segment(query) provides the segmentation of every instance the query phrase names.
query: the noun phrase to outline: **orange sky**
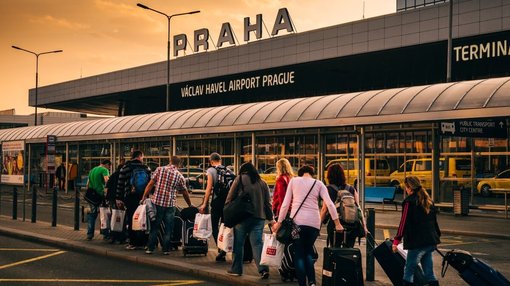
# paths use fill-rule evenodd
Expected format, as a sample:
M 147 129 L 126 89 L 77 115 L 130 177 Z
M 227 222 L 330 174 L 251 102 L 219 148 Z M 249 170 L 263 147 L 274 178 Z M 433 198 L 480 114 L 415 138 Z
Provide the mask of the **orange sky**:
M 243 17 L 250 17 L 254 20 L 256 14 L 262 14 L 267 27 L 271 31 L 278 8 L 287 8 L 298 32 L 306 31 L 362 19 L 363 13 L 363 2 L 365 2 L 365 18 L 392 13 L 396 10 L 396 0 L 261 0 L 254 1 L 244 0 L 219 0 L 215 1 L 195 0 L 2 0 L 0 23 L 0 110 L 16 108 L 16 114 L 32 114 L 34 109 L 28 106 L 28 89 L 35 87 L 35 56 L 12 48 L 15 45 L 38 53 L 53 50 L 63 49 L 63 53 L 42 55 L 39 59 L 39 86 L 47 85 L 166 60 L 167 21 L 163 16 L 137 7 L 136 3 L 140 2 L 152 8 L 171 14 L 201 9 L 201 13 L 173 18 L 171 23 L 172 35 L 184 33 L 191 39 L 195 29 L 208 28 L 214 41 L 216 41 L 222 23 L 227 22 L 231 24 L 238 39 L 243 41 Z M 263 38 L 269 37 L 265 31 Z M 47 111 L 41 108 L 39 112 Z

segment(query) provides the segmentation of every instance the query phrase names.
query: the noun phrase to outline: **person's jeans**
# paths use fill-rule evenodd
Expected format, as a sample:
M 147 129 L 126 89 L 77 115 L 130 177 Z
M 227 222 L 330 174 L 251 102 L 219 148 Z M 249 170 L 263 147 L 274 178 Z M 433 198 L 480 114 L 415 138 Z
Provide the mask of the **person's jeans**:
M 94 237 L 94 233 L 96 221 L 98 215 L 99 205 L 90 204 L 89 202 L 89 207 L 90 211 L 87 215 L 87 224 L 88 222 L 87 231 L 87 237 L 90 238 Z
M 432 253 L 437 246 L 433 245 L 416 249 L 412 249 L 408 250 L 407 255 L 403 279 L 406 281 L 411 283 L 414 282 L 414 273 L 419 263 L 420 263 L 424 273 L 424 277 L 426 282 L 438 281 L 435 275 L 434 276 L 433 265 Z
M 246 237 L 249 236 L 249 241 L 250 239 L 253 254 L 259 273 L 263 271 L 269 271 L 268 266 L 261 266 L 260 262 L 263 245 L 263 239 L 262 239 L 264 224 L 264 220 L 259 218 L 250 217 L 244 221 L 240 224 L 236 225 L 234 229 L 234 236 L 233 259 L 232 264 L 231 271 L 238 274 L 243 274 L 243 266 L 244 246 Z
M 217 243 L 218 236 L 219 230 L 219 224 L 221 217 L 222 219 L 223 212 L 223 208 L 213 207 L 211 209 L 210 215 L 211 214 L 212 231 L 212 235 L 213 237 L 215 242 Z
M 319 234 L 319 229 L 308 226 L 301 225 L 299 234 L 300 238 L 294 241 L 295 259 L 295 266 L 296 276 L 298 280 L 300 286 L 304 286 L 307 285 L 307 277 L 308 279 L 308 283 L 316 282 L 313 256 L 314 252 L 313 247 L 316 240 Z
M 168 252 L 170 248 L 170 243 L 173 230 L 174 226 L 175 207 L 164 207 L 155 205 L 156 209 L 156 220 L 151 223 L 151 228 L 149 238 L 148 246 L 148 250 L 154 251 L 157 240 L 157 235 L 159 231 L 161 222 L 163 222 L 165 226 L 165 233 L 163 237 L 162 248 L 162 252 Z

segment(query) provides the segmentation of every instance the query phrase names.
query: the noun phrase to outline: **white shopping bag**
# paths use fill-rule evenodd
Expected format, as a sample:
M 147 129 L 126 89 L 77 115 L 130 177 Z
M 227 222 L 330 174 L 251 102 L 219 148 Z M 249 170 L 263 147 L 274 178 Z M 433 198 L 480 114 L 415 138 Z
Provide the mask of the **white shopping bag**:
M 137 231 L 146 231 L 147 229 L 147 217 L 146 215 L 147 213 L 145 204 L 141 204 L 136 209 L 132 219 L 132 230 Z
M 398 253 L 404 258 L 405 261 L 407 258 L 407 249 L 406 251 L 403 247 L 403 244 L 401 243 L 397 245 L 397 249 Z
M 193 237 L 197 238 L 198 239 L 208 239 L 212 234 L 212 228 L 211 215 L 209 214 L 205 214 L 197 213 L 195 217 L 193 233 Z
M 223 223 L 221 223 L 218 235 L 218 239 L 217 244 L 218 248 L 228 253 L 229 252 L 233 252 L 234 238 L 234 229 L 232 228 L 225 227 Z
M 112 211 L 111 220 L 111 231 L 120 232 L 122 232 L 124 227 L 124 222 L 126 210 L 113 209 Z
M 280 267 L 282 260 L 284 252 L 284 244 L 280 243 L 273 234 L 264 234 L 264 242 L 261 257 L 260 264 L 262 265 Z
M 100 228 L 101 230 L 105 230 L 110 229 L 111 221 L 111 211 L 109 207 L 101 207 L 99 208 L 100 218 Z

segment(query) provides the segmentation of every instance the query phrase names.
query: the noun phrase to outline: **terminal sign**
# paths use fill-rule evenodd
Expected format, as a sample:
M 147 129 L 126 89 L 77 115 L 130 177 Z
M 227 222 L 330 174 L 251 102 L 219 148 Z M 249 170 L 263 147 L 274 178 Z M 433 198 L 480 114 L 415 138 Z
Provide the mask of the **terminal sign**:
M 507 127 L 506 120 L 502 119 L 495 119 L 493 120 L 468 120 L 442 121 L 440 127 L 441 135 L 446 136 L 471 137 L 490 138 L 508 138 L 508 131 Z

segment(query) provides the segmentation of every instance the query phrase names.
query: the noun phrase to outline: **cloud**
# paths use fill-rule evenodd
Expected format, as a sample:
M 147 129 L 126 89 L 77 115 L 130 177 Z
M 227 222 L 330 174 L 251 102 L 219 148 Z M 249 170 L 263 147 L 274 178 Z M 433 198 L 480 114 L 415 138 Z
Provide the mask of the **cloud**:
M 46 16 L 37 17 L 30 20 L 33 23 L 47 25 L 52 25 L 61 28 L 65 28 L 71 30 L 85 30 L 90 28 L 90 26 L 88 25 L 76 22 L 72 22 L 66 19 L 62 18 L 56 18 L 50 15 L 44 15 Z

